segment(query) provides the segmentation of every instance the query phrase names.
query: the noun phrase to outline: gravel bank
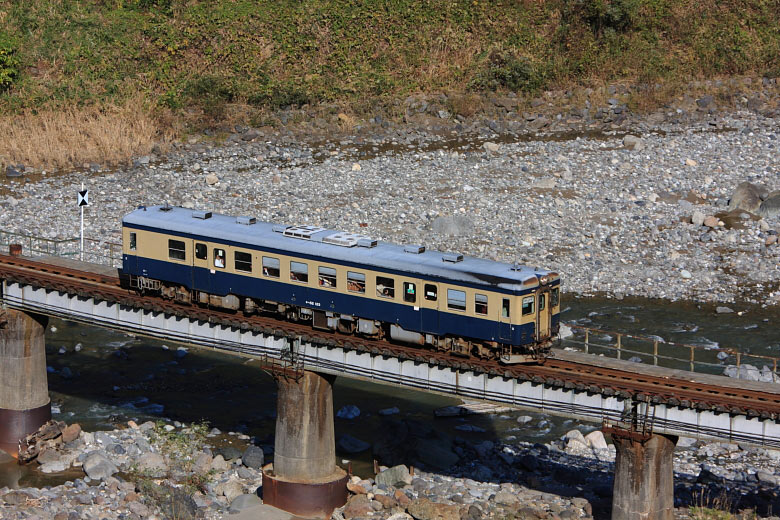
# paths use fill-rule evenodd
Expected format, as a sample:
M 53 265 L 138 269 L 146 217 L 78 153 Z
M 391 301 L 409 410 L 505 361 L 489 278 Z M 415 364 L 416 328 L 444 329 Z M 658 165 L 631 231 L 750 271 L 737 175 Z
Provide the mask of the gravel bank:
M 139 205 L 163 202 L 291 224 L 311 224 L 363 233 L 394 242 L 426 244 L 430 248 L 540 266 L 562 272 L 566 292 L 588 295 L 599 293 L 714 302 L 780 303 L 780 246 L 778 240 L 780 202 L 775 192 L 774 207 L 749 213 L 727 205 L 740 182 L 754 183 L 766 199 L 780 188 L 780 158 L 776 112 L 745 111 L 718 113 L 695 106 L 693 110 L 671 109 L 644 117 L 627 114 L 618 102 L 596 112 L 602 119 L 541 116 L 462 122 L 427 117 L 399 128 L 377 118 L 340 139 L 307 139 L 280 130 L 240 128 L 218 147 L 194 138 L 164 156 L 139 157 L 131 167 L 100 174 L 100 166 L 68 175 L 34 175 L 8 180 L 8 189 L 0 198 L 0 229 L 53 238 L 72 238 L 78 235 L 77 191 L 85 180 L 93 205 L 85 212 L 87 236 L 118 243 L 121 215 Z

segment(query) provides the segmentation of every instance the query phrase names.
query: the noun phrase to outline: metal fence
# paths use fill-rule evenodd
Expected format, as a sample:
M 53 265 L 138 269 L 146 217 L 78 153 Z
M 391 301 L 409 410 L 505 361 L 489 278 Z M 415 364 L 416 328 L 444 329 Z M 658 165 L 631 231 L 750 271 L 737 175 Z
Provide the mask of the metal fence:
M 79 238 L 67 239 L 52 239 L 19 233 L 0 230 L 0 252 L 8 254 L 11 244 L 18 244 L 22 246 L 22 255 L 31 257 L 52 256 L 67 257 L 75 259 L 81 259 L 86 262 L 119 267 L 122 259 L 122 244 L 98 239 L 85 238 L 83 256 L 80 250 L 80 242 Z
M 566 324 L 572 331 L 572 335 L 561 341 L 563 347 L 570 347 L 587 353 L 688 371 L 713 374 L 725 374 L 744 379 L 768 382 L 780 382 L 777 357 L 747 353 L 728 348 L 717 348 L 664 341 L 660 338 L 646 337 L 597 329 L 571 324 Z

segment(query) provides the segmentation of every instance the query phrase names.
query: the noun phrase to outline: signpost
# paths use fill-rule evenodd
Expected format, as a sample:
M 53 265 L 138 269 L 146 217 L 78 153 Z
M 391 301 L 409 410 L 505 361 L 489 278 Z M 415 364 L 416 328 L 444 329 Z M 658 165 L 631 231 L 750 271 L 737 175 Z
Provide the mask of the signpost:
M 81 189 L 78 193 L 77 199 L 81 214 L 80 239 L 80 258 L 83 262 L 84 242 L 84 207 L 89 205 L 89 191 L 86 189 L 84 189 L 84 184 L 82 183 Z

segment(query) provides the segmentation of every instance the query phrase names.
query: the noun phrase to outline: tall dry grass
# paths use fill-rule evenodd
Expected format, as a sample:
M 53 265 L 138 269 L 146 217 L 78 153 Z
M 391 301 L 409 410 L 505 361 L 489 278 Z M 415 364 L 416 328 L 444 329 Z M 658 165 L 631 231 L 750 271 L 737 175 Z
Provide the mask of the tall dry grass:
M 97 163 L 103 165 L 117 165 L 128 161 L 131 157 L 150 154 L 155 144 L 164 149 L 174 136 L 174 127 L 159 112 L 155 113 L 152 105 L 143 98 L 137 96 L 119 105 L 113 104 L 101 106 L 75 107 L 56 110 L 28 111 L 20 114 L 0 116 L 0 125 L 3 129 L 3 137 L 0 141 L 0 164 L 21 164 L 41 169 L 68 169 L 81 166 L 87 163 Z

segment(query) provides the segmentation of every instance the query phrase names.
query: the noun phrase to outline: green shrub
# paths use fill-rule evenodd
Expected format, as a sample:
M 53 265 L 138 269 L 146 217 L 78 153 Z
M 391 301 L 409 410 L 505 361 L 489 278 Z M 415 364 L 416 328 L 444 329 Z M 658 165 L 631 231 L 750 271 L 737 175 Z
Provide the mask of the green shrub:
M 19 77 L 20 71 L 20 61 L 17 54 L 17 48 L 15 42 L 7 35 L 0 33 L 0 93 L 9 89 Z
M 484 68 L 476 74 L 469 84 L 469 89 L 482 91 L 489 90 L 507 89 L 514 91 L 534 92 L 540 89 L 544 83 L 540 73 L 527 58 L 515 56 L 509 52 L 491 51 L 484 62 Z

